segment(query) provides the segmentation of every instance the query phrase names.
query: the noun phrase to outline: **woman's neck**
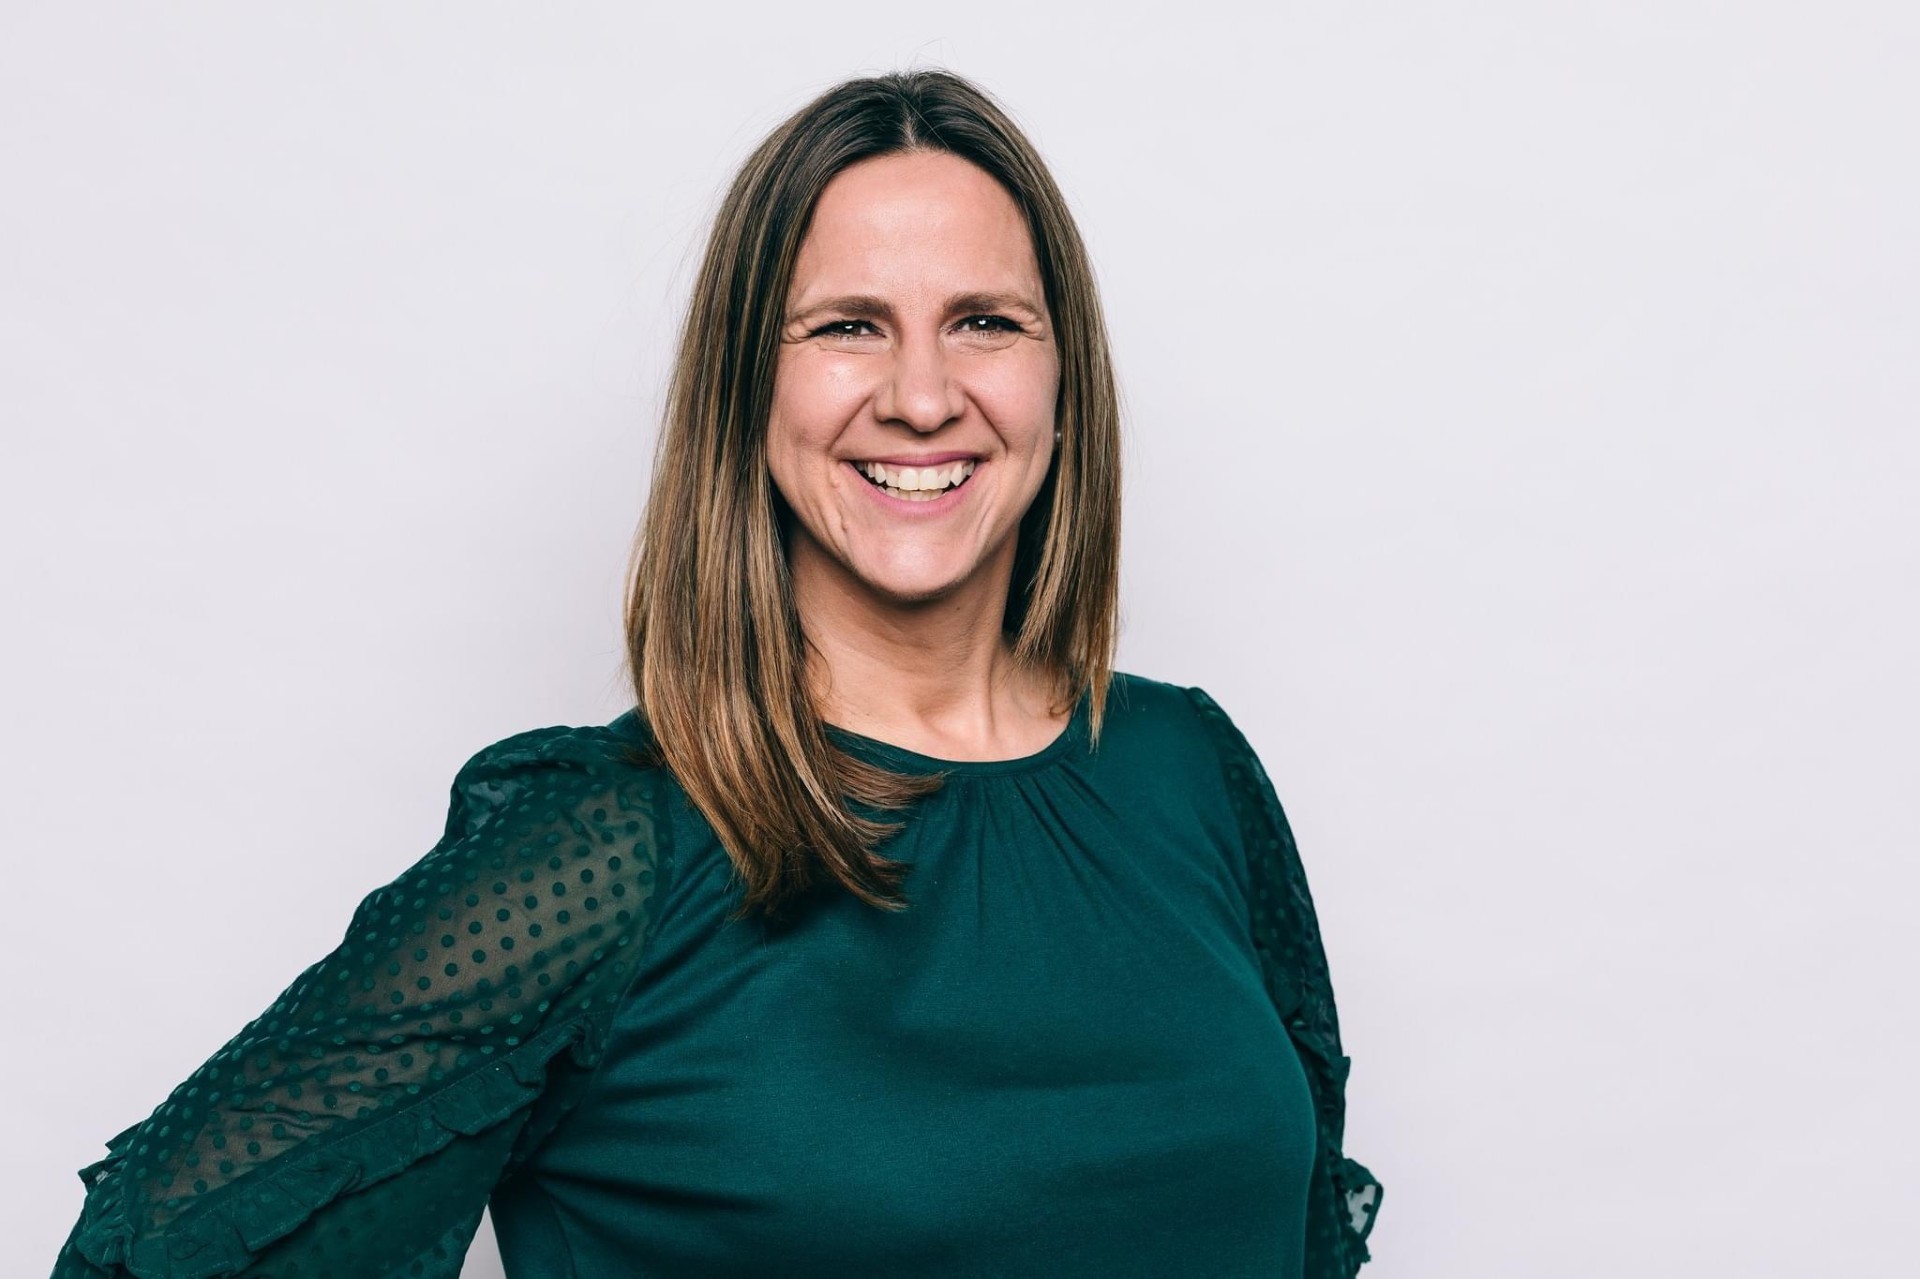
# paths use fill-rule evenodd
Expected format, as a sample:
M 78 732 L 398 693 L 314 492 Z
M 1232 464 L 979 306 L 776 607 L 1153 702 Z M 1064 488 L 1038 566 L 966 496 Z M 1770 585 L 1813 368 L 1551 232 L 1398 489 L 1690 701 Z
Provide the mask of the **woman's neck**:
M 841 728 L 938 758 L 970 761 L 1016 758 L 1042 750 L 1066 727 L 1071 707 L 1055 709 L 1049 675 L 1017 663 L 1003 634 L 1008 573 L 983 574 L 940 599 L 901 604 L 881 598 L 833 564 L 832 571 L 795 564 L 794 587 L 803 632 L 807 639 L 808 678 L 821 718 Z

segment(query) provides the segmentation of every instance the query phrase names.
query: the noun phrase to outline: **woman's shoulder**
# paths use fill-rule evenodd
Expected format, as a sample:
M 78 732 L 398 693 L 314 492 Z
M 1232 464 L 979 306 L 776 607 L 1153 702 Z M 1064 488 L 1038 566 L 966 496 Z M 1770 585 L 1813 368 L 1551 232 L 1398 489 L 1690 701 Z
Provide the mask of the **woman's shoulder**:
M 362 902 L 362 916 L 379 916 L 381 929 L 404 923 L 409 934 L 435 935 L 444 954 L 433 985 L 449 984 L 445 979 L 517 978 L 559 965 L 537 982 L 551 1000 L 558 994 L 550 983 L 583 977 L 609 946 L 641 939 L 651 925 L 673 843 L 663 788 L 666 771 L 650 754 L 651 740 L 635 711 L 629 711 L 605 724 L 559 724 L 518 731 L 479 748 L 454 774 L 442 838 L 397 878 Z M 581 1010 L 609 1005 L 580 991 L 580 999 L 554 999 Z
M 648 754 L 654 740 L 637 708 L 631 708 L 604 724 L 557 724 L 521 730 L 488 743 L 473 753 L 461 771 L 521 767 L 545 767 L 561 769 L 627 769 L 642 772 L 659 767 L 659 761 Z
M 653 747 L 653 740 L 637 710 L 630 709 L 605 724 L 557 724 L 518 731 L 481 747 L 454 773 L 448 831 L 470 833 L 483 824 L 518 814 L 524 820 L 533 809 L 544 807 L 552 820 L 552 800 L 565 799 L 575 806 L 601 798 L 618 801 L 619 806 L 656 807 L 668 774 Z
M 1171 733 L 1184 738 L 1183 744 L 1211 743 L 1217 746 L 1225 746 L 1233 735 L 1231 718 L 1203 688 L 1117 670 L 1112 673 L 1108 696 L 1107 714 L 1112 720 L 1164 734 Z
M 1107 768 L 1103 771 L 1118 784 L 1164 794 L 1175 793 L 1225 807 L 1233 766 L 1242 762 L 1246 748 L 1227 716 L 1203 689 L 1128 671 L 1114 671 L 1109 685 L 1098 750 Z

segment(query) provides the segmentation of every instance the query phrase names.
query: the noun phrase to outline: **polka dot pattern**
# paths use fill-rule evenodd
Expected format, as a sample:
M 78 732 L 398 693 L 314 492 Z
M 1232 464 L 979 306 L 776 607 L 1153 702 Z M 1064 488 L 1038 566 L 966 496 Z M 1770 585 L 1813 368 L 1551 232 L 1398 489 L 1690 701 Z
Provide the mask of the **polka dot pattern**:
M 1197 687 L 1186 689 L 1209 732 L 1222 763 L 1249 868 L 1251 930 L 1271 997 L 1300 1053 L 1314 1098 L 1320 1138 L 1310 1185 L 1304 1279 L 1350 1279 L 1370 1257 L 1366 1243 L 1384 1191 L 1379 1181 L 1361 1164 L 1342 1153 L 1346 1085 L 1351 1062 L 1341 1051 L 1336 1007 L 1317 917 L 1289 822 L 1260 760 L 1236 725 L 1207 693 Z
M 605 1044 L 607 1023 L 635 973 L 670 856 L 662 773 L 635 759 L 633 738 L 595 727 L 536 729 L 477 753 L 456 775 L 444 837 L 421 860 L 360 902 L 338 947 L 308 969 L 149 1116 L 108 1141 L 109 1156 L 81 1170 L 87 1201 L 55 1271 L 56 1278 L 385 1275 L 454 1278 L 493 1187 L 530 1153 L 519 1137 L 554 1068 L 592 1068 Z

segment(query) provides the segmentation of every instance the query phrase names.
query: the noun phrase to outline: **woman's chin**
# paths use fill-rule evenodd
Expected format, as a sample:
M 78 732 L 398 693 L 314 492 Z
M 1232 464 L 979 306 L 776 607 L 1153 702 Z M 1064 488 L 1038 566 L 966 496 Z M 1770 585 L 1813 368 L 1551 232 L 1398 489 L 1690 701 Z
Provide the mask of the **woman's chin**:
M 865 581 L 868 592 L 877 600 L 886 604 L 902 607 L 912 607 L 936 602 L 951 597 L 960 586 L 960 582 L 948 580 L 904 580 L 888 582 Z
M 865 591 L 879 601 L 906 607 L 949 598 L 967 584 L 968 575 L 958 567 L 943 569 L 922 565 L 911 568 L 896 568 L 889 570 L 856 570 L 855 576 Z

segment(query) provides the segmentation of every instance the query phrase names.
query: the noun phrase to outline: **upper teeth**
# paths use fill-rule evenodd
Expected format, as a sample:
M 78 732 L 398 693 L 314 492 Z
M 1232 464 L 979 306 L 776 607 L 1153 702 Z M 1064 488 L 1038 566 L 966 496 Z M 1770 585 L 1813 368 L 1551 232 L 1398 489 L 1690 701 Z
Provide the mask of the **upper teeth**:
M 968 459 L 945 465 L 925 467 L 909 467 L 891 466 L 876 462 L 857 463 L 858 467 L 873 481 L 891 488 L 906 490 L 927 490 L 944 488 L 959 484 L 975 470 L 976 462 Z

